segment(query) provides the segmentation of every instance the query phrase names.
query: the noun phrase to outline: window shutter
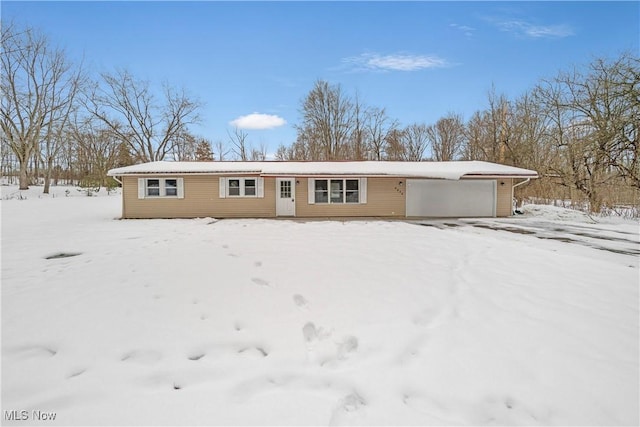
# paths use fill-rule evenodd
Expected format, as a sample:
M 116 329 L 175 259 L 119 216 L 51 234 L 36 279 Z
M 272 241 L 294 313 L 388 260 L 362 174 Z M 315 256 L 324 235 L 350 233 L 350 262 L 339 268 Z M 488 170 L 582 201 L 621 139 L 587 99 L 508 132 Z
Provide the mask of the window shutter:
M 359 188 L 360 204 L 366 204 L 367 202 L 367 179 L 366 177 L 364 178 L 360 178 L 360 182 L 359 183 L 360 187 Z
M 144 199 L 145 197 L 146 192 L 145 183 L 145 179 L 143 178 L 138 178 L 138 199 Z
M 257 180 L 257 197 L 262 198 L 264 197 L 264 178 L 262 177 L 258 177 Z
M 183 199 L 184 197 L 184 182 L 183 178 L 177 178 L 177 196 L 179 199 Z
M 308 204 L 315 204 L 315 179 L 309 178 L 308 179 Z
M 219 177 L 219 198 L 225 198 L 226 196 L 226 179 L 223 177 Z

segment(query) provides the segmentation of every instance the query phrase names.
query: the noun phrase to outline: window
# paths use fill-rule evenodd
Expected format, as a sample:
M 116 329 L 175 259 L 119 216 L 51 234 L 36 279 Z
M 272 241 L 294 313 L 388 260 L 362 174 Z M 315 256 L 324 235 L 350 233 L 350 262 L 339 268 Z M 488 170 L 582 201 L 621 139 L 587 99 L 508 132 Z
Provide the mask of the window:
M 315 180 L 315 203 L 328 203 L 328 180 Z
M 177 179 L 166 179 L 165 182 L 165 196 L 177 196 L 177 189 L 178 191 L 177 184 Z
M 244 195 L 247 196 L 256 196 L 256 180 L 254 179 L 245 179 L 244 182 Z
M 160 180 L 158 179 L 148 179 L 147 182 L 146 190 L 146 194 L 148 197 L 159 196 L 160 196 Z
M 282 180 L 284 181 L 280 181 L 280 198 L 291 198 L 292 196 L 292 192 L 291 181 L 287 180 L 287 181 Z
M 359 180 L 349 179 L 350 180 L 345 180 L 346 184 L 346 193 L 345 191 L 346 199 L 346 203 L 359 203 Z
M 183 185 L 183 178 L 138 178 L 138 199 L 165 197 L 174 198 L 184 198 Z
M 229 198 L 238 197 L 263 197 L 262 192 L 263 178 L 220 177 L 220 185 L 219 198 L 231 197 Z
M 240 196 L 240 186 L 241 180 L 239 179 L 229 179 L 228 182 L 228 195 L 231 196 Z
M 318 204 L 323 203 L 339 204 L 350 203 L 362 203 L 360 196 L 360 179 L 314 179 L 314 189 L 315 197 L 313 201 Z
M 330 195 L 330 203 L 344 203 L 344 180 L 331 180 L 330 183 L 331 192 Z

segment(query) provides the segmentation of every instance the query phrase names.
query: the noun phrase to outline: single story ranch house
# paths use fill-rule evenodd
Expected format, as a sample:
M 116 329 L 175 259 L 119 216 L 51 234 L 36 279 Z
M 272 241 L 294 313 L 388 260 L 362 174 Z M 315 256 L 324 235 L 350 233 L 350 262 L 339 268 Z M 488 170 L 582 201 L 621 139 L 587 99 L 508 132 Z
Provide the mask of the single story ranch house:
M 325 162 L 284 162 L 274 161 L 252 162 L 175 162 L 159 161 L 112 169 L 107 173 L 122 184 L 122 218 L 184 218 L 205 217 L 226 218 L 239 217 L 262 218 L 287 217 L 380 217 L 395 218 L 418 217 L 504 217 L 512 215 L 513 188 L 538 176 L 535 171 L 498 164 L 478 161 L 433 162 L 357 161 Z

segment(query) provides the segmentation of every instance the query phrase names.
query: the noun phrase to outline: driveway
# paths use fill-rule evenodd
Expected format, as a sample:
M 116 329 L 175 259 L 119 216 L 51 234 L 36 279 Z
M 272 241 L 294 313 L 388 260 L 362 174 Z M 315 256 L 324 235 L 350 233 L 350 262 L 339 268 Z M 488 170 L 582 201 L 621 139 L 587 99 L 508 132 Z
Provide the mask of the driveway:
M 565 223 L 557 221 L 525 217 L 515 217 L 500 219 L 453 219 L 431 220 L 419 220 L 410 222 L 423 226 L 434 227 L 441 229 L 462 228 L 470 227 L 531 236 L 541 239 L 560 241 L 565 243 L 582 245 L 601 250 L 632 256 L 640 256 L 640 225 L 627 223 L 622 224 L 608 223 Z

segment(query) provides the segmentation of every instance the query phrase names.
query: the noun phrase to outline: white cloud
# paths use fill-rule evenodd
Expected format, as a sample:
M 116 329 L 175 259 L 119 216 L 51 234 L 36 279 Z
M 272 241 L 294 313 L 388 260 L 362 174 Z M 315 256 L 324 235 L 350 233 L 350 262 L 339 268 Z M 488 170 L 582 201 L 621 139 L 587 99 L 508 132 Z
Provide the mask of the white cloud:
M 240 129 L 251 129 L 253 130 L 270 129 L 282 126 L 286 124 L 286 121 L 282 118 L 276 115 L 263 114 L 259 113 L 252 113 L 252 114 L 241 116 L 229 122 L 229 124 Z
M 457 30 L 462 32 L 465 36 L 470 37 L 472 37 L 475 30 L 475 28 L 469 26 L 453 23 L 449 26 Z
M 571 27 L 565 24 L 555 25 L 536 25 L 520 20 L 512 20 L 508 21 L 497 22 L 497 26 L 503 31 L 515 33 L 515 34 L 532 38 L 562 38 L 574 35 L 574 33 Z
M 343 63 L 350 65 L 357 71 L 416 71 L 424 69 L 445 67 L 450 64 L 444 59 L 433 55 L 422 55 L 400 54 L 382 55 L 374 53 L 364 53 L 360 55 L 343 59 Z

